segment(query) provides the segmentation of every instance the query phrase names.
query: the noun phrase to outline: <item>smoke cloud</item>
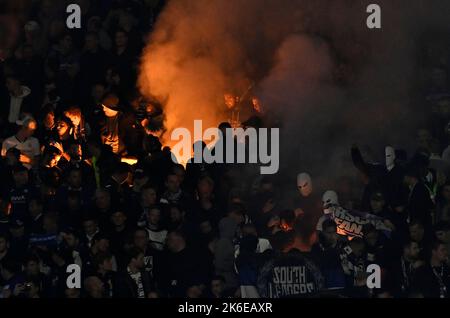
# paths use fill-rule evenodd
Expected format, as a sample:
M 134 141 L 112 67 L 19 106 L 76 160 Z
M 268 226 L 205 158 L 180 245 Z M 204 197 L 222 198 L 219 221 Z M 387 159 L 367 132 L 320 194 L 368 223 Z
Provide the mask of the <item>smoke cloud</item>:
M 367 6 L 375 1 L 238 0 L 171 0 L 157 22 L 155 31 L 150 35 L 142 59 L 139 86 L 142 93 L 160 100 L 164 105 L 166 134 L 165 143 L 172 129 L 179 127 L 192 128 L 194 119 L 203 119 L 205 127 L 215 126 L 228 119 L 223 99 L 224 92 L 242 93 L 253 83 L 255 87 L 254 93 L 261 99 L 266 125 L 281 126 L 281 174 L 286 173 L 292 179 L 299 171 L 310 171 L 314 177 L 335 177 L 351 173 L 349 149 L 353 143 L 370 146 L 375 154 L 373 160 L 382 159 L 381 152 L 387 144 L 409 148 L 414 135 L 414 129 L 420 122 L 423 114 L 412 112 L 417 82 L 416 65 L 419 43 L 425 32 L 431 29 L 448 29 L 446 21 L 450 8 L 450 4 L 446 0 L 376 1 L 382 8 L 382 30 L 369 30 L 366 26 Z

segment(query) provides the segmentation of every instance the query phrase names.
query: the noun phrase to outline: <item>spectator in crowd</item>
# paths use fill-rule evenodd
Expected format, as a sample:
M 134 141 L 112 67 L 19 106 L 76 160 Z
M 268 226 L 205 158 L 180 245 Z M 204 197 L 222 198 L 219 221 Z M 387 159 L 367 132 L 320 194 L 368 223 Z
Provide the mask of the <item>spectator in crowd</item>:
M 104 291 L 104 287 L 102 282 L 101 279 L 96 276 L 88 276 L 84 281 L 84 290 L 85 290 L 87 294 L 87 298 L 93 298 L 97 299 L 99 298 L 103 298 L 105 293 Z
M 157 250 L 161 251 L 165 248 L 166 239 L 168 231 L 164 227 L 162 223 L 162 213 L 161 208 L 157 206 L 154 206 L 149 208 L 147 212 L 147 216 L 145 224 L 144 224 L 148 232 L 149 238 L 150 239 L 149 243 L 151 247 Z
M 146 69 L 152 92 L 137 79 L 146 41 L 159 46 L 161 38 L 151 33 L 166 0 L 108 2 L 84 0 L 83 28 L 67 32 L 62 1 L 21 1 L 13 6 L 14 31 L 5 49 L 0 25 L 0 140 L 2 144 L 0 163 L 0 298 L 139 298 L 184 297 L 190 298 L 261 297 L 275 298 L 325 295 L 380 298 L 393 297 L 449 297 L 448 249 L 450 245 L 450 168 L 450 115 L 447 36 L 435 40 L 440 48 L 436 51 L 427 36 L 416 43 L 418 50 L 426 52 L 414 61 L 421 78 L 416 81 L 404 113 L 405 131 L 415 131 L 415 135 L 387 133 L 376 137 L 371 130 L 359 135 L 368 146 L 344 145 L 348 138 L 341 138 L 339 126 L 328 127 L 335 133 L 329 141 L 338 152 L 329 157 L 308 150 L 281 163 L 279 173 L 268 177 L 255 172 L 256 165 L 187 162 L 186 166 L 174 161 L 169 139 L 172 124 L 179 121 L 170 112 L 173 102 L 186 98 L 180 89 L 167 92 L 159 89 L 151 68 Z M 241 127 L 288 127 L 275 108 L 255 103 L 254 88 L 262 86 L 254 77 L 260 70 L 248 65 L 240 72 L 254 81 L 247 90 L 226 97 L 228 103 L 239 109 L 241 118 L 247 116 L 246 104 L 252 104 L 250 118 L 242 118 Z M 230 141 L 224 131 L 241 123 L 234 118 L 217 126 L 223 134 L 214 146 L 207 146 L 208 140 L 194 140 L 193 149 L 218 157 L 221 143 Z M 381 266 L 382 289 L 374 290 L 367 287 L 367 266 L 374 263 Z M 345 58 L 354 70 L 341 70 L 341 58 L 332 63 L 344 78 L 360 70 L 352 58 L 330 44 L 333 55 Z M 82 269 L 82 286 L 73 289 L 66 286 L 68 264 L 78 264 Z M 297 146 L 316 135 L 307 134 L 307 126 L 299 136 L 291 134 L 288 146 L 279 148 L 295 155 Z M 326 83 L 341 86 L 341 79 L 330 77 Z M 290 279 L 279 279 L 279 267 Z M 353 91 L 352 82 L 347 80 L 345 90 Z M 368 121 L 362 118 L 357 122 L 363 129 Z M 0 0 L 0 10 L 11 7 Z M 304 281 L 297 274 L 299 270 L 307 274 Z M 292 175 L 301 168 L 311 172 Z M 351 173 L 352 164 L 361 180 Z M 203 56 L 205 50 L 196 50 L 195 54 Z M 370 56 L 363 52 L 360 56 L 362 60 Z M 344 117 L 334 113 L 337 122 Z
M 144 269 L 145 264 L 144 261 L 144 252 L 137 248 L 132 248 L 129 252 L 127 268 L 118 274 L 115 282 L 114 297 L 123 298 L 146 298 L 146 296 L 153 288 L 153 282 L 148 273 Z
M 446 247 L 442 242 L 434 241 L 431 248 L 431 255 L 426 263 L 416 271 L 412 283 L 412 287 L 414 290 L 418 290 L 427 298 L 448 298 L 448 291 L 450 287 L 449 274 L 449 269 L 447 265 L 448 255 L 448 251 Z
M 3 141 L 2 146 L 2 157 L 5 157 L 8 150 L 13 148 L 19 149 L 20 153 L 19 161 L 25 166 L 29 169 L 33 166 L 37 164 L 40 153 L 40 149 L 39 140 L 32 136 L 37 127 L 37 123 L 33 118 L 29 117 L 25 117 L 24 119 L 16 121 L 19 125 L 19 129 L 15 135 L 7 138 Z

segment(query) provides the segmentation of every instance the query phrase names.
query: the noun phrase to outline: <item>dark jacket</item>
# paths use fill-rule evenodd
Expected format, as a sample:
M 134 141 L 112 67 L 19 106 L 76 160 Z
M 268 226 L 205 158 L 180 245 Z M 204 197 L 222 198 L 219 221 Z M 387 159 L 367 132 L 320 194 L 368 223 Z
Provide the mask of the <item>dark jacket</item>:
M 413 220 L 418 220 L 422 222 L 426 229 L 431 230 L 432 219 L 431 216 L 431 211 L 433 207 L 433 203 L 431 200 L 428 190 L 422 182 L 418 182 L 411 191 L 408 202 L 407 209 L 408 216 L 411 222 Z

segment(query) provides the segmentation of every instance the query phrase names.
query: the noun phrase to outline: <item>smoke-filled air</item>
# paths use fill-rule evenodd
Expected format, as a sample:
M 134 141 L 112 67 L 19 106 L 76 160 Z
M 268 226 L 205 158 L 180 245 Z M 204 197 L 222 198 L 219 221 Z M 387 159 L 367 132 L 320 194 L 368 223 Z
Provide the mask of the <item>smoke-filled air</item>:
M 313 175 L 326 172 L 337 176 L 348 167 L 349 149 L 354 142 L 373 151 L 373 160 L 380 159 L 385 145 L 405 143 L 405 134 L 415 134 L 409 127 L 415 127 L 420 120 L 420 112 L 415 123 L 403 120 L 405 109 L 414 108 L 413 62 L 417 46 L 427 29 L 444 26 L 449 12 L 435 9 L 446 1 L 423 1 L 419 0 L 404 2 L 376 1 L 382 8 L 382 25 L 386 30 L 369 30 L 366 25 L 368 1 L 242 0 L 171 0 L 157 22 L 154 32 L 148 35 L 148 43 L 141 60 L 139 87 L 142 93 L 161 102 L 166 116 L 164 142 L 169 145 L 170 132 L 177 127 L 192 128 L 194 119 L 202 119 L 205 125 L 213 127 L 230 118 L 222 96 L 228 92 L 240 96 L 249 89 L 260 100 L 262 116 L 265 126 L 281 127 L 281 152 L 280 157 L 282 170 L 295 174 L 302 169 L 312 171 Z

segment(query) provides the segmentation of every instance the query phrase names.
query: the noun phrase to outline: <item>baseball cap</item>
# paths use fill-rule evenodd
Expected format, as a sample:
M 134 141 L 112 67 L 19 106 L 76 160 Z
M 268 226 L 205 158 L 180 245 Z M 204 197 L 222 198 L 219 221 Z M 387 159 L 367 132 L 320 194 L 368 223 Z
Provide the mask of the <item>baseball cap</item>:
M 119 98 L 114 94 L 109 94 L 103 98 L 102 103 L 103 106 L 110 109 L 115 111 L 119 111 L 120 110 L 119 103 Z

